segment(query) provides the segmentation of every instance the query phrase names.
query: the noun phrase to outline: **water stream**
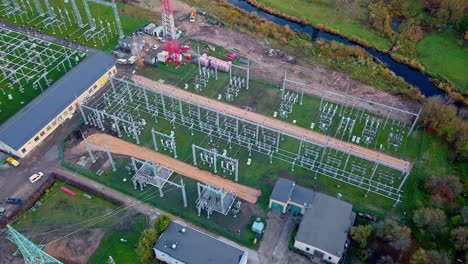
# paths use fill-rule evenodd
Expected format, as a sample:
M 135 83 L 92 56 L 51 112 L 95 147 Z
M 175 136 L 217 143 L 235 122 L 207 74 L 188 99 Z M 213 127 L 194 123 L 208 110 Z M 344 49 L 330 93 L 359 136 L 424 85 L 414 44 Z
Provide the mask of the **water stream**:
M 386 64 L 388 68 L 394 72 L 398 76 L 402 77 L 405 81 L 419 89 L 423 95 L 428 96 L 441 95 L 445 94 L 445 92 L 436 87 L 430 80 L 428 76 L 412 68 L 405 64 L 400 63 L 391 58 L 389 54 L 378 51 L 372 48 L 361 47 L 364 49 L 375 58 Z M 311 35 L 313 39 L 320 38 L 337 41 L 346 45 L 355 46 L 360 46 L 359 44 L 352 42 L 345 38 L 336 35 L 321 31 L 309 25 L 304 25 L 281 18 L 267 13 L 251 5 L 245 1 L 239 0 L 226 0 L 237 7 L 249 12 L 255 12 L 260 17 L 267 20 L 282 26 L 288 25 L 293 30 L 300 33 L 306 33 Z

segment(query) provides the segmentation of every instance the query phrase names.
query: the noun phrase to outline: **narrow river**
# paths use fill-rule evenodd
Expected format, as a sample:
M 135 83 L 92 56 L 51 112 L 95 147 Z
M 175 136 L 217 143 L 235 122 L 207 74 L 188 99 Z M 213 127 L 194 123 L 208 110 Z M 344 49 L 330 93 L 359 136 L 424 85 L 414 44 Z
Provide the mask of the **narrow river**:
M 395 61 L 387 54 L 374 49 L 361 46 L 365 50 L 377 59 L 386 64 L 388 68 L 394 72 L 398 76 L 402 77 L 405 81 L 419 89 L 423 95 L 427 97 L 437 95 L 443 95 L 445 92 L 436 87 L 430 80 L 428 76 L 406 65 Z M 346 45 L 355 46 L 360 46 L 356 43 L 352 42 L 345 38 L 318 30 L 310 25 L 304 25 L 287 20 L 267 13 L 251 5 L 245 1 L 239 0 L 225 0 L 237 7 L 249 12 L 255 12 L 260 17 L 282 26 L 288 25 L 291 29 L 300 33 L 306 33 L 311 35 L 313 39 L 320 38 L 337 41 Z

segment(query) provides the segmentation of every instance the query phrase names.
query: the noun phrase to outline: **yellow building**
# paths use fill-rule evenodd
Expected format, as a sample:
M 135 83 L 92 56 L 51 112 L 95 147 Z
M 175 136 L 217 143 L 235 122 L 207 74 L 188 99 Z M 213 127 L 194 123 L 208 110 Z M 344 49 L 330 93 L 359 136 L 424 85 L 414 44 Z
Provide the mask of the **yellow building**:
M 67 73 L 54 84 L 12 117 L 0 126 L 0 150 L 22 158 L 24 157 L 37 146 L 62 123 L 73 116 L 77 109 L 77 102 L 94 94 L 107 82 L 109 76 L 116 73 L 115 60 L 110 56 L 102 52 L 90 55 L 83 61 Z

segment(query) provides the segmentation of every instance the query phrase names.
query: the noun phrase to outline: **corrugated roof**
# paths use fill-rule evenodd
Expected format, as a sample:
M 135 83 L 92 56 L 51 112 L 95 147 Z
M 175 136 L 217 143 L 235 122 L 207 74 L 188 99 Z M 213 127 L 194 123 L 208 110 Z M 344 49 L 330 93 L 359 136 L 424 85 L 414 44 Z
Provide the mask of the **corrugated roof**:
M 115 64 L 115 60 L 108 55 L 102 52 L 91 55 L 72 69 L 49 88 L 8 120 L 4 124 L 0 126 L 0 140 L 12 148 L 17 150 L 27 142 L 42 129 L 70 104 L 76 97 L 80 95 L 94 83 Z
M 312 203 L 304 215 L 295 239 L 299 241 L 318 248 L 330 254 L 340 257 L 342 256 L 349 229 L 354 224 L 355 214 L 352 210 L 352 205 L 336 198 L 320 193 L 316 192 Z
M 240 249 L 225 243 L 190 227 L 184 226 L 175 222 L 171 222 L 171 223 L 158 240 L 155 245 L 154 248 L 159 250 L 184 263 L 197 264 L 238 264 L 246 252 Z M 185 233 L 181 232 L 182 228 L 185 228 Z M 174 244 L 176 245 L 175 249 L 171 248 Z

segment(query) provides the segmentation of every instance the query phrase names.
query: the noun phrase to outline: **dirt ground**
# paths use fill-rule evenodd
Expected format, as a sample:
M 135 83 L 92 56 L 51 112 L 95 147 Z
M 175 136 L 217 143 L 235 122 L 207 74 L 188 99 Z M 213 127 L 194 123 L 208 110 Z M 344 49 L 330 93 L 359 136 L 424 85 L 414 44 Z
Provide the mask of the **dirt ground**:
M 73 264 L 85 264 L 89 258 L 95 251 L 104 235 L 103 231 L 99 229 L 88 229 L 82 232 L 81 232 L 79 236 L 73 236 L 69 238 L 50 243 L 44 248 L 45 252 L 66 263 Z
M 327 69 L 320 65 L 305 59 L 297 58 L 297 64 L 292 64 L 284 61 L 280 58 L 270 57 L 265 53 L 271 48 L 265 41 L 261 41 L 249 35 L 227 28 L 212 26 L 203 22 L 202 17 L 197 17 L 196 23 L 191 23 L 187 21 L 182 22 L 176 21 L 176 26 L 180 27 L 186 31 L 186 35 L 182 37 L 181 42 L 190 39 L 194 39 L 203 40 L 227 48 L 225 49 L 234 50 L 239 54 L 246 57 L 250 60 L 251 77 L 255 79 L 261 79 L 281 83 L 285 72 L 287 70 L 289 79 L 307 84 L 307 88 L 306 92 L 317 96 L 321 96 L 323 90 L 345 93 L 348 88 L 348 94 L 373 100 L 380 103 L 391 104 L 401 109 L 418 112 L 420 108 L 420 104 L 416 102 L 410 102 L 354 80 L 341 73 Z M 175 19 L 193 10 L 193 8 L 179 0 L 172 0 L 173 9 Z M 150 9 L 143 1 L 137 5 L 142 8 L 148 9 L 159 14 L 161 11 L 159 3 L 154 7 Z

